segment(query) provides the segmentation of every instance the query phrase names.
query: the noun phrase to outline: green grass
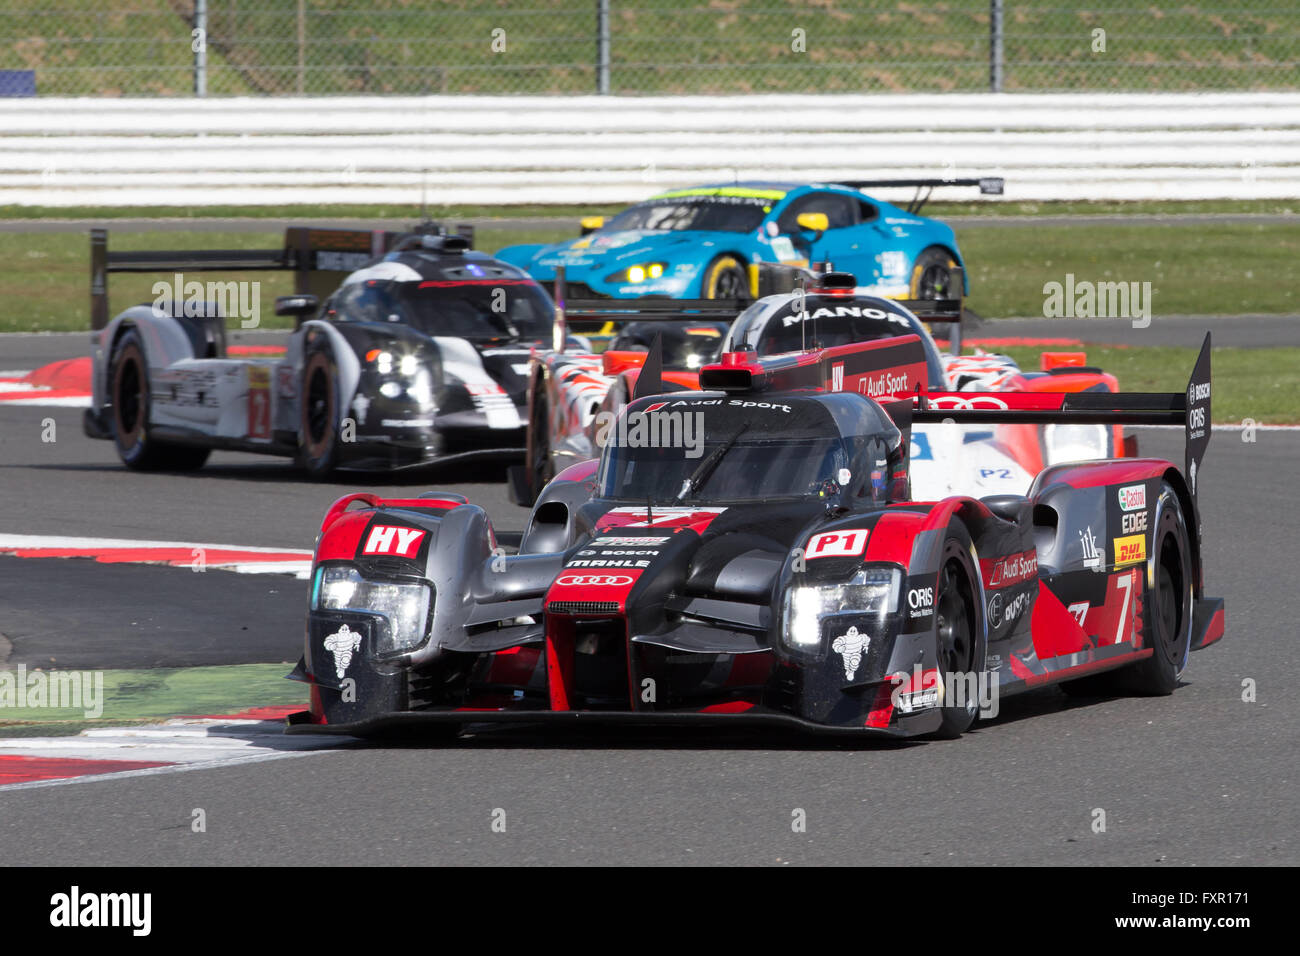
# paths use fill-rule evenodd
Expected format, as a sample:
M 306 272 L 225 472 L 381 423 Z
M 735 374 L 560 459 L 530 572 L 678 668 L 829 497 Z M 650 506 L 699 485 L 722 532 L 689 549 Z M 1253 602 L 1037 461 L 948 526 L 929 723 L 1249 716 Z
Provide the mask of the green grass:
M 1213 223 L 1192 227 L 1112 223 L 1006 229 L 958 225 L 958 238 L 970 269 L 970 306 L 984 317 L 1042 316 L 1045 284 L 1073 273 L 1077 280 L 1151 282 L 1154 315 L 1191 314 L 1287 313 L 1300 311 L 1300 229 L 1284 224 L 1243 224 Z M 74 233 L 0 233 L 0 260 L 10 265 L 0 272 L 0 331 L 76 331 L 88 329 L 88 238 Z M 109 249 L 272 248 L 283 240 L 278 234 L 262 232 L 111 233 Z M 488 227 L 478 229 L 478 247 L 492 252 L 507 244 L 554 241 L 573 235 L 573 228 L 563 224 L 548 228 L 516 230 Z M 292 291 L 288 273 L 203 275 L 204 280 L 260 280 L 264 328 L 288 327 L 272 315 L 273 297 Z M 110 279 L 110 312 L 153 299 L 152 285 L 164 276 L 119 274 Z
M 289 663 L 136 670 L 104 670 L 103 675 L 102 715 L 88 720 L 83 708 L 65 708 L 0 706 L 0 736 L 75 734 L 88 727 L 160 721 L 178 716 L 234 713 L 254 707 L 301 704 L 306 707 L 307 694 L 305 685 L 283 679 L 292 668 Z
M 305 0 L 301 51 L 297 0 L 211 0 L 208 29 L 209 89 L 212 95 L 443 93 L 583 93 L 595 91 L 596 5 L 588 0 L 451 0 L 423 5 L 406 0 Z M 988 86 L 989 0 L 841 0 L 811 4 L 797 0 L 698 0 L 687 4 L 614 2 L 610 20 L 613 93 L 869 92 L 983 90 Z M 1005 89 L 1276 89 L 1300 87 L 1300 8 L 1274 0 L 1245 0 L 1235 4 L 1158 0 L 1136 5 L 1089 5 L 1084 10 L 1053 0 L 1019 0 L 1005 4 Z M 79 95 L 185 95 L 191 91 L 189 0 L 125 0 L 96 6 L 11 0 L 0 11 L 0 68 L 35 68 L 40 92 Z M 1105 30 L 1106 50 L 1094 49 L 1095 30 Z
M 1213 397 L 1213 421 L 1222 424 L 1239 424 L 1247 417 L 1260 424 L 1300 424 L 1300 346 L 1263 349 L 1215 348 L 1212 355 Z M 1169 347 L 1107 347 L 1092 345 L 1087 347 L 1088 363 L 1115 375 L 1123 391 L 1181 392 L 1185 390 L 1198 353 L 1198 349 Z M 1038 370 L 1043 349 L 1027 347 L 997 348 L 990 350 L 1009 355 L 1025 370 Z

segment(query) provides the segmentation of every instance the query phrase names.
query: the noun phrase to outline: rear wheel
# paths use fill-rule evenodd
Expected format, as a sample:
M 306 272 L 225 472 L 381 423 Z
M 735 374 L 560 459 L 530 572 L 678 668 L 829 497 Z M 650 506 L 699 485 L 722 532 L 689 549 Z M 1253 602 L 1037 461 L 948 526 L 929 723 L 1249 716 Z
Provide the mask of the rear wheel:
M 120 340 L 113 354 L 111 385 L 115 445 L 120 458 L 127 467 L 137 470 L 192 470 L 202 467 L 211 453 L 208 448 L 160 442 L 150 437 L 149 411 L 151 395 L 147 364 L 138 331 L 131 329 Z
M 707 267 L 702 280 L 703 297 L 710 299 L 750 299 L 749 278 L 743 263 L 732 255 L 724 255 L 717 258 Z
M 327 345 L 311 347 L 305 362 L 302 381 L 299 438 L 299 463 L 311 478 L 323 478 L 332 472 L 338 461 L 337 369 Z
M 961 296 L 961 290 L 955 287 L 953 273 L 957 265 L 956 261 L 948 250 L 935 246 L 923 250 L 914 263 L 909 292 L 911 299 L 945 299 Z
M 945 541 L 943 562 L 938 578 L 935 600 L 935 616 L 939 672 L 944 683 L 944 704 L 941 708 L 941 725 L 932 736 L 944 739 L 956 738 L 969 729 L 976 719 L 978 708 L 977 684 L 983 665 L 982 630 L 977 605 L 973 564 L 969 551 L 969 538 L 963 527 Z

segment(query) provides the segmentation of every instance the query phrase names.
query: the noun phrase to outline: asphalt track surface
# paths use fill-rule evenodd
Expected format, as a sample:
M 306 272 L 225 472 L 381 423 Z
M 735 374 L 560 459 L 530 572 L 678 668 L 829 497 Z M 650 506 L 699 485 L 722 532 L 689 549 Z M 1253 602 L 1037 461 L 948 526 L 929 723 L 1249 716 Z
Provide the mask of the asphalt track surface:
M 1298 853 L 1296 648 L 1294 479 L 1300 466 L 1300 433 L 1262 431 L 1253 445 L 1223 431 L 1215 436 L 1202 478 L 1209 588 L 1227 599 L 1227 637 L 1192 658 L 1183 686 L 1170 698 L 1073 701 L 1051 688 L 1002 702 L 1002 713 L 957 741 L 881 745 L 715 734 L 479 733 L 447 748 L 429 743 L 343 746 L 327 752 L 263 763 L 0 792 L 0 859 L 12 864 L 787 864 L 1296 864 Z M 524 517 L 489 474 L 442 472 L 312 485 L 277 460 L 221 453 L 198 475 L 136 475 L 119 468 L 110 445 L 81 436 L 78 409 L 0 408 L 0 531 L 310 548 L 320 516 L 333 497 L 377 484 L 402 493 L 436 487 L 459 491 L 486 506 L 500 530 L 521 530 Z M 86 560 L 12 560 L 0 565 L 0 631 L 14 632 L 15 653 L 38 654 L 53 646 L 85 663 L 119 644 L 201 655 L 227 641 L 230 658 L 268 660 L 297 655 L 304 585 L 289 578 L 244 578 L 227 572 L 105 566 Z M 1146 431 L 1143 452 L 1182 458 L 1175 432 Z M 158 624 L 170 615 L 188 617 L 187 631 L 160 645 Z M 39 420 L 54 417 L 58 441 L 41 443 Z M 193 809 L 206 810 L 208 832 L 190 832 Z M 1257 681 L 1257 702 L 1242 702 L 1242 681 Z M 492 832 L 494 810 L 506 812 L 507 832 Z M 1106 813 L 1106 833 L 1092 832 L 1096 809 Z M 793 813 L 806 813 L 807 832 L 793 832 Z

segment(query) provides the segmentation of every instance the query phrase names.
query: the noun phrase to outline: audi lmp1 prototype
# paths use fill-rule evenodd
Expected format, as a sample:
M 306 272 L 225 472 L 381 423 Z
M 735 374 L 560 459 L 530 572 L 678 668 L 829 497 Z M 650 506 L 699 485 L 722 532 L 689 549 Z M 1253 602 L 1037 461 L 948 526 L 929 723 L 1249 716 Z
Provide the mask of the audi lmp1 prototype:
M 598 313 L 574 307 L 581 304 L 558 293 L 556 340 L 568 340 L 565 322 L 598 318 L 626 322 L 604 353 L 538 350 L 533 354 L 528 391 L 529 432 L 525 465 L 512 474 L 512 496 L 530 504 L 547 481 L 568 465 L 597 455 L 601 434 L 632 393 L 655 335 L 664 334 L 662 385 L 668 391 L 699 388 L 700 369 L 725 352 L 749 348 L 762 357 L 913 334 L 922 340 L 929 383 L 940 390 L 962 393 L 932 399 L 951 408 L 1006 408 L 1002 392 L 1119 390 L 1114 376 L 1083 364 L 1083 353 L 1057 354 L 1057 359 L 1073 363 L 1041 372 L 1021 371 L 1010 358 L 993 354 L 955 355 L 941 351 L 922 321 L 958 325 L 962 314 L 961 299 L 896 301 L 865 293 L 853 275 L 839 272 L 807 277 L 811 284 L 804 290 L 768 295 L 749 305 L 725 329 L 718 320 L 735 312 L 708 311 L 709 301 L 679 302 L 692 313 L 673 311 L 674 300 L 622 304 Z M 1043 467 L 1065 461 L 1120 457 L 1127 449 L 1121 428 L 1094 424 L 1053 423 L 1043 428 L 1011 424 L 965 430 L 944 424 L 919 426 L 912 431 L 911 478 L 914 491 L 928 500 L 950 494 L 1024 493 Z M 887 372 L 864 386 L 872 398 L 886 393 Z
M 865 189 L 906 186 L 928 191 L 940 186 L 979 186 L 982 193 L 1001 194 L 1004 184 L 1000 178 L 954 180 L 888 180 L 819 184 L 748 182 L 709 185 L 667 192 L 631 207 L 606 222 L 591 216 L 591 233 L 552 245 L 517 245 L 498 250 L 498 257 L 519 266 L 541 281 L 552 281 L 557 267 L 565 268 L 571 293 L 577 296 L 704 298 L 755 298 L 747 266 L 762 262 L 804 266 L 830 262 L 835 269 L 856 273 L 879 294 L 919 299 L 949 297 L 954 270 L 963 264 L 952 228 L 918 213 L 929 193 L 919 194 L 906 210 L 870 197 Z
M 574 465 L 548 484 L 534 506 L 516 555 L 505 554 L 484 509 L 450 494 L 387 501 L 364 493 L 339 499 L 325 517 L 315 553 L 305 654 L 292 676 L 310 684 L 310 709 L 290 718 L 290 731 L 360 734 L 425 723 L 451 733 L 467 723 L 530 722 L 757 724 L 853 734 L 959 736 L 989 701 L 1050 682 L 1089 691 L 1106 682 L 1144 694 L 1170 694 L 1193 651 L 1223 635 L 1223 601 L 1204 594 L 1196 473 L 1210 436 L 1210 364 L 1208 335 L 1185 395 L 1090 392 L 1008 394 L 1006 409 L 935 409 L 926 390 L 927 358 L 919 335 L 909 335 L 766 359 L 738 350 L 700 371 L 702 391 L 659 394 L 647 373 L 597 460 Z M 1187 445 L 1185 467 L 1154 458 L 1059 464 L 1040 473 L 1027 494 L 914 501 L 909 492 L 908 434 L 912 423 L 950 418 L 962 423 L 1182 423 Z M 884 374 L 894 383 L 878 400 L 857 387 Z
M 408 236 L 375 261 L 366 253 L 317 252 L 336 271 L 341 263 L 359 266 L 322 305 L 312 294 L 278 298 L 277 313 L 295 316 L 297 323 L 283 358 L 232 358 L 227 356 L 225 320 L 218 309 L 201 302 L 160 309 L 157 303 L 129 308 L 94 336 L 93 402 L 85 417 L 87 435 L 114 440 L 122 462 L 135 469 L 200 467 L 214 448 L 293 456 L 310 475 L 322 476 L 336 467 L 388 468 L 456 457 L 494 455 L 522 456 L 525 442 L 526 387 L 530 349 L 551 334 L 553 303 L 545 290 L 519 269 L 472 250 L 466 237 L 429 231 Z

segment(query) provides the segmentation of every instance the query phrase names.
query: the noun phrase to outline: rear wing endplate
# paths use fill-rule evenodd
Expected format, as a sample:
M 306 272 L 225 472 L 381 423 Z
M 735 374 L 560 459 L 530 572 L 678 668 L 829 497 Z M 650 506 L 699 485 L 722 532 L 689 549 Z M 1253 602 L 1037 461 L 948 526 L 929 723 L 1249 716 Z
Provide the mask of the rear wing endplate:
M 1001 177 L 978 177 L 973 178 L 895 179 L 841 181 L 841 185 L 862 190 L 882 188 L 903 188 L 912 187 L 916 189 L 914 197 L 905 207 L 906 211 L 913 214 L 919 214 L 935 188 L 954 186 L 965 187 L 976 186 L 982 195 L 1004 195 L 1005 180 Z

